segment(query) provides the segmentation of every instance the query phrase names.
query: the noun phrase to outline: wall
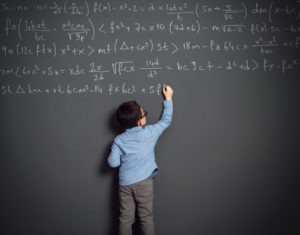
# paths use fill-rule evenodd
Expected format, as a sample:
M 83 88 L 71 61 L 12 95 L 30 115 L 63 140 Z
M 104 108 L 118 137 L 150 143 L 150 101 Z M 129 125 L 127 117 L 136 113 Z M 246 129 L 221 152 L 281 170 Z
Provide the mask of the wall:
M 299 234 L 299 174 L 297 162 L 299 155 L 299 93 L 299 27 L 300 9 L 298 1 L 181 1 L 0 1 L 0 99 L 1 213 L 2 217 L 1 234 L 73 234 L 116 234 L 118 219 L 118 171 L 107 166 L 107 158 L 113 138 L 122 131 L 115 118 L 115 111 L 121 102 L 134 99 L 148 112 L 147 123 L 158 122 L 162 109 L 161 87 L 165 83 L 174 88 L 174 113 L 172 126 L 161 136 L 156 147 L 156 159 L 160 169 L 155 181 L 155 221 L 157 234 L 167 235 L 202 234 L 208 235 L 227 234 Z

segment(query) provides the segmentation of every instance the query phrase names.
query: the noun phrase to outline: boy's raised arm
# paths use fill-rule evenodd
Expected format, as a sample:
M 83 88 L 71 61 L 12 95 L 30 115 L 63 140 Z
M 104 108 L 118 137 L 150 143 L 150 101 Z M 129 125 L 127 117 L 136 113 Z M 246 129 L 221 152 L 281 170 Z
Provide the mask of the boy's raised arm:
M 169 86 L 168 85 L 163 87 L 162 91 L 165 98 L 164 102 L 164 107 L 162 115 L 160 121 L 153 125 L 151 125 L 149 126 L 154 134 L 157 135 L 158 138 L 162 132 L 167 128 L 169 127 L 172 121 L 173 107 L 173 103 L 172 99 L 173 93 L 173 89 Z

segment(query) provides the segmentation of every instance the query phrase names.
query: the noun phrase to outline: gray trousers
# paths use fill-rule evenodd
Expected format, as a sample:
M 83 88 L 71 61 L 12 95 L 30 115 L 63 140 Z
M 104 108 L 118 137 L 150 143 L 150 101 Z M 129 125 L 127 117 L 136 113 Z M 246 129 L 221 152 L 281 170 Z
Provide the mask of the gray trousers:
M 119 185 L 119 196 L 120 206 L 119 229 L 119 235 L 132 235 L 132 226 L 135 221 L 135 212 L 137 209 L 137 215 L 141 223 L 141 229 L 145 235 L 155 235 L 153 216 L 153 180 L 151 175 L 148 178 L 142 181 L 127 186 L 123 186 Z

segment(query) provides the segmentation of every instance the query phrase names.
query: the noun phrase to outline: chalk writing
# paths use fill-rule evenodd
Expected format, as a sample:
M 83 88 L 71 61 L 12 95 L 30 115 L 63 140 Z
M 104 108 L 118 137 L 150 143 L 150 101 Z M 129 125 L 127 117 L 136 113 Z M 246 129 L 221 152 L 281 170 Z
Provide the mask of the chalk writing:
M 235 1 L 217 4 L 208 2 L 176 1 L 166 3 L 130 1 L 118 3 L 113 1 L 49 1 L 43 0 L 36 4 L 29 2 L 17 4 L 7 1 L 0 1 L 0 37 L 1 41 L 0 50 L 0 95 L 36 95 L 40 94 L 57 95 L 76 95 L 85 94 L 114 95 L 154 94 L 159 95 L 163 77 L 176 74 L 185 74 L 181 79 L 200 73 L 253 73 L 258 74 L 273 73 L 285 76 L 290 73 L 299 72 L 300 16 L 300 3 L 295 1 L 274 2 L 270 0 L 262 2 L 244 1 Z M 140 86 L 139 80 L 153 82 L 155 85 Z

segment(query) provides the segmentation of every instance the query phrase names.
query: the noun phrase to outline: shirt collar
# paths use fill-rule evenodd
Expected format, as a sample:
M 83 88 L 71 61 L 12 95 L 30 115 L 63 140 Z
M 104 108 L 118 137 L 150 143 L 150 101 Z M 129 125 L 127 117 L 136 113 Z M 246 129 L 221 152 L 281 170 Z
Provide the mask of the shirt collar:
M 135 132 L 141 129 L 143 127 L 141 126 L 137 126 L 130 128 L 126 129 L 126 132 Z

